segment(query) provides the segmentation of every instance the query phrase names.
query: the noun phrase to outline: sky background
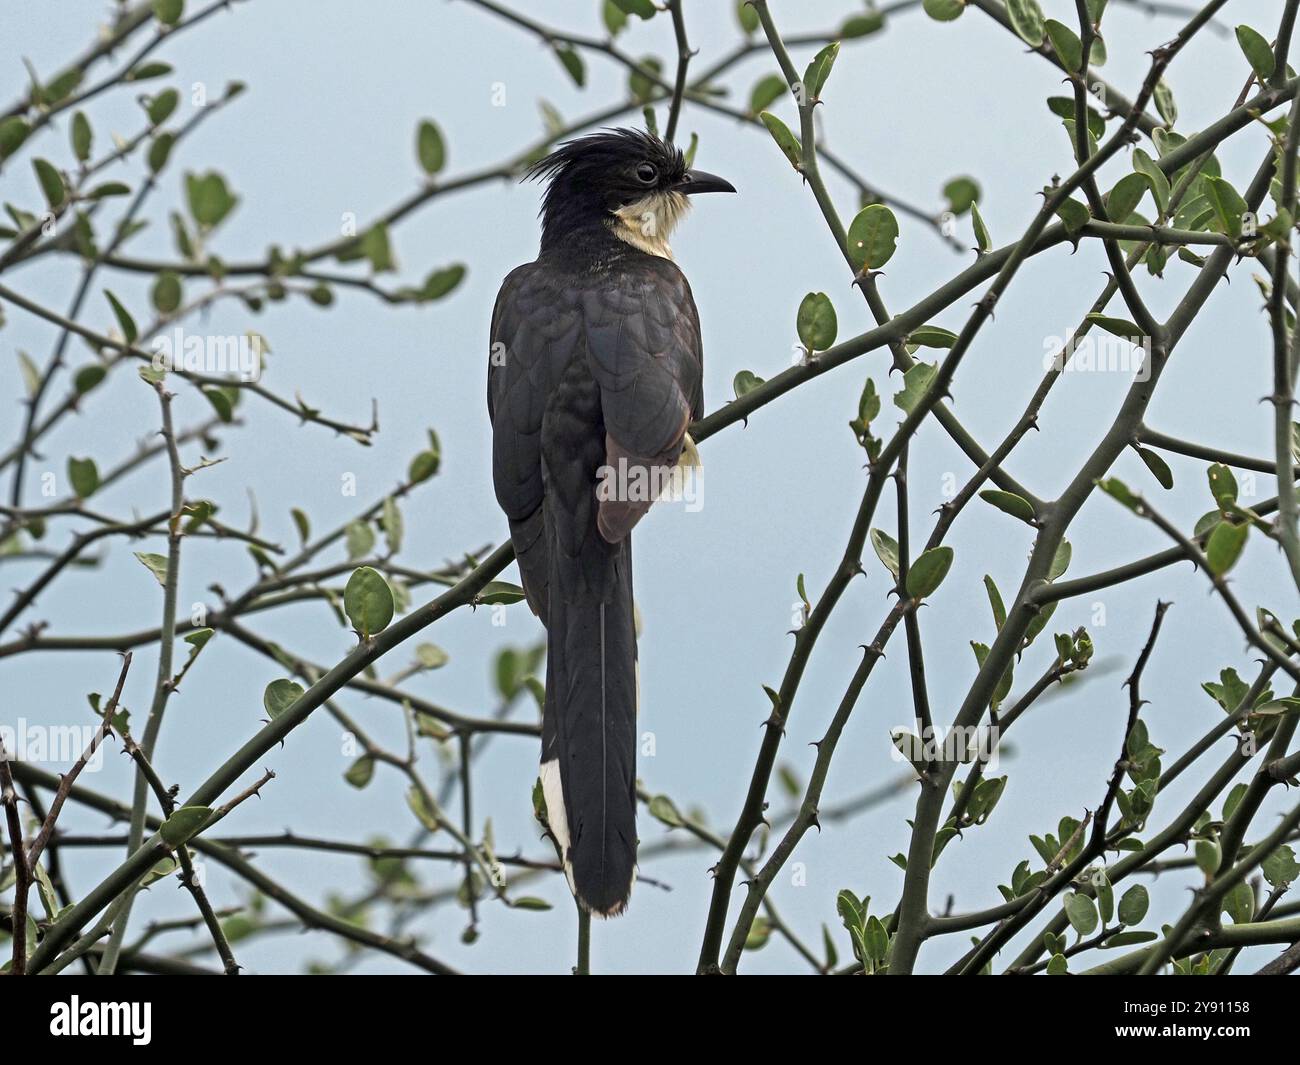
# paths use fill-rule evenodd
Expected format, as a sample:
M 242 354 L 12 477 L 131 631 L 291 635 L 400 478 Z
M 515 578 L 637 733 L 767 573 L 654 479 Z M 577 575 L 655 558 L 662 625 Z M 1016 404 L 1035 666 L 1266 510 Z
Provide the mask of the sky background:
M 435 118 L 448 141 L 448 178 L 502 163 L 539 139 L 543 98 L 571 120 L 626 97 L 626 71 L 601 55 L 587 55 L 587 88 L 577 89 L 545 45 L 467 2 L 246 0 L 160 48 L 178 87 L 246 80 L 248 92 L 182 142 L 131 250 L 138 256 L 174 257 L 165 212 L 180 206 L 183 171 L 220 169 L 241 201 L 211 245 L 227 261 L 334 240 L 346 211 L 365 222 L 420 187 L 413 132 L 421 118 Z M 536 254 L 538 189 L 497 181 L 435 199 L 391 231 L 402 283 L 418 283 L 432 268 L 463 261 L 469 276 L 450 298 L 421 307 L 394 307 L 345 289 L 327 311 L 296 298 L 256 316 L 229 300 L 185 328 L 218 335 L 258 329 L 272 344 L 267 386 L 362 425 L 377 398 L 382 432 L 368 449 L 247 398 L 224 463 L 191 478 L 187 492 L 218 500 L 229 523 L 245 523 L 254 499 L 265 537 L 295 545 L 290 507 L 307 509 L 318 532 L 344 521 L 394 487 L 432 426 L 442 439 L 443 470 L 404 503 L 407 563 L 430 567 L 505 536 L 491 487 L 484 385 L 489 314 L 501 277 Z M 864 486 L 863 456 L 848 428 L 867 374 L 887 397 L 900 386 L 882 349 L 822 376 L 706 442 L 704 509 L 656 508 L 636 532 L 637 600 L 643 622 L 641 729 L 655 734 L 655 756 L 639 761 L 641 780 L 724 831 L 739 811 L 769 705 L 761 685 L 778 686 L 789 652 L 798 573 L 815 599 L 841 556 Z M 1064 91 L 1058 72 L 977 9 L 943 25 L 913 9 L 867 39 L 845 43 L 819 112 L 826 141 L 874 185 L 937 213 L 947 180 L 968 173 L 983 187 L 981 210 L 998 247 L 1024 231 L 1051 176 L 1072 171 L 1066 133 L 1043 101 Z M 1227 666 L 1253 678 L 1253 657 L 1205 581 L 1185 565 L 1059 607 L 1049 632 L 1088 626 L 1098 656 L 1080 684 L 1040 702 L 1014 729 L 1002 767 L 1012 778 L 994 819 L 949 847 L 932 880 L 931 905 L 992 906 L 1035 834 L 1100 803 L 1128 703 L 1121 686 L 1149 630 L 1156 598 L 1174 601 L 1142 688 L 1151 738 L 1175 757 L 1222 716 L 1199 686 Z M 763 131 L 688 105 L 681 130 L 700 135 L 697 165 L 730 178 L 740 195 L 703 199 L 672 242 L 694 289 L 704 330 L 706 408 L 725 404 L 739 369 L 770 377 L 792 362 L 797 305 L 807 291 L 831 296 L 844 340 L 873 326 L 808 192 Z M 1178 349 L 1147 417 L 1152 429 L 1260 457 L 1271 453 L 1270 334 L 1248 261 L 1214 295 Z M 1045 337 L 1067 335 L 1105 284 L 1101 246 L 1059 247 L 1028 262 L 967 356 L 954 385 L 954 412 L 988 449 L 1006 434 L 1041 379 Z M 320 712 L 264 760 L 278 778 L 222 829 L 405 841 L 415 827 L 399 775 L 382 767 L 364 792 L 341 779 L 351 760 L 335 722 Z M 950 534 L 956 564 L 921 617 L 935 719 L 951 720 L 976 671 L 969 643 L 995 635 L 981 579 L 991 573 L 1009 600 L 1023 571 L 1033 530 L 977 500 Z M 830 924 L 842 959 L 851 955 L 834 913 L 835 892 L 848 886 L 888 913 L 903 879 L 887 856 L 906 849 L 912 788 L 892 801 L 806 837 L 772 894 L 789 923 L 813 945 Z M 281 674 L 274 664 L 218 636 L 170 703 L 155 764 L 187 793 L 260 727 L 264 686 Z M 641 885 L 626 917 L 595 930 L 596 972 L 685 972 L 693 968 L 709 900 L 714 853 L 695 851 L 642 864 L 668 891 Z M 574 923 L 561 880 L 527 887 L 557 905 L 551 914 L 515 912 L 485 901 L 478 943 L 461 945 L 464 910 L 438 906 L 413 926 L 430 952 L 466 971 L 566 973 L 573 962 Z M 801 782 L 860 653 L 890 607 L 888 575 L 871 553 L 816 647 L 779 756 Z M 1117 372 L 1067 374 L 1007 468 L 1044 499 L 1058 494 L 1111 423 L 1130 378 Z M 51 634 L 109 634 L 157 625 L 160 590 L 130 551 L 166 549 L 114 542 L 100 570 L 70 572 L 24 618 L 49 620 Z M 421 635 L 447 650 L 451 663 L 410 683 L 424 697 L 476 717 L 495 709 L 490 665 L 501 646 L 532 644 L 542 629 L 521 603 L 496 627 L 488 610 L 460 611 Z M 833 805 L 898 777 L 888 732 L 912 718 L 901 633 L 862 694 L 831 770 L 823 805 Z M 158 427 L 157 400 L 130 372 L 116 375 L 47 441 L 26 482 L 33 506 L 40 474 L 89 454 L 106 470 Z M 0 721 L 85 723 L 85 693 L 110 689 L 119 664 L 107 651 L 0 658 Z M 103 0 L 39 4 L 2 0 L 4 99 L 24 91 L 23 56 L 46 76 L 83 49 L 108 9 Z M 475 819 L 491 818 L 500 852 L 547 855 L 530 812 L 536 741 L 495 738 L 476 769 Z M 1187 134 L 1231 107 L 1249 71 L 1230 34 L 1205 31 L 1183 52 L 1168 75 Z M 1167 547 L 1157 531 L 1104 497 L 1089 499 L 1070 533 L 1076 577 Z M 973 261 L 902 215 L 900 241 L 880 289 L 898 313 Z M 1146 53 L 1181 25 L 1114 1 L 1106 17 L 1107 79 L 1132 97 L 1146 71 Z M 317 904 L 364 887 L 365 863 L 354 857 L 280 849 L 261 853 L 258 865 Z M 947 477 L 964 484 L 972 467 L 932 420 L 911 447 L 912 539 L 926 538 Z M 354 642 L 318 602 L 253 616 L 248 627 L 319 663 L 335 663 Z M 256 574 L 242 545 L 185 542 L 181 608 L 245 586 Z M 1176 490 L 1164 494 L 1131 452 L 1112 471 L 1153 498 L 1186 529 L 1211 506 L 1201 462 L 1168 455 Z M 18 349 L 45 362 L 55 330 L 7 306 L 0 433 L 9 442 L 20 430 Z M 341 956 L 337 941 L 318 935 L 276 934 L 237 946 L 250 971 L 281 972 Z M 1296 602 L 1278 555 L 1256 539 L 1234 577 L 1241 600 L 1293 616 Z M 697 73 L 740 38 L 730 2 L 694 0 L 686 5 Z M 95 497 L 96 509 L 123 516 L 166 506 L 166 471 L 155 463 Z M 69 162 L 62 118 L 0 176 L 1 198 L 35 208 L 30 154 Z M 79 273 L 70 260 L 7 272 L 4 283 L 54 308 L 65 308 Z M 108 330 L 107 286 L 148 321 L 148 276 L 101 273 L 83 321 Z M 775 2 L 784 34 L 831 30 L 861 4 Z M 130 88 L 103 95 L 88 108 L 101 146 L 140 127 Z M 403 748 L 402 718 L 394 705 L 347 694 L 340 702 L 383 744 Z M 1262 129 L 1251 129 L 1218 152 L 1226 176 L 1244 189 L 1267 147 Z M 573 32 L 601 36 L 597 0 L 557 0 L 529 12 Z M 1155 314 L 1166 317 L 1195 274 L 1172 257 L 1164 280 L 1138 279 Z M 669 18 L 632 24 L 619 43 L 633 55 L 672 55 Z M 138 905 L 132 927 L 193 912 L 186 895 L 164 884 Z M 1228 752 L 1228 742 L 1160 800 L 1152 826 L 1161 827 Z M 800 972 L 807 967 L 777 938 L 742 961 L 746 972 Z M 144 721 L 157 648 L 138 651 L 124 702 Z M 760 50 L 724 79 L 737 107 L 776 63 Z M 130 793 L 127 761 L 114 752 L 86 784 L 121 797 Z M 1168 876 L 1153 884 L 1154 913 L 1166 919 L 1185 905 L 1187 879 Z M 109 869 L 106 851 L 77 854 L 68 877 L 83 892 Z M 247 888 L 209 862 L 210 893 L 219 907 L 247 898 Z M 922 969 L 950 962 L 969 942 L 957 935 L 923 947 Z M 1016 692 L 1051 663 L 1048 634 L 1021 661 Z M 210 416 L 204 398 L 182 386 L 174 405 L 181 426 Z M 846 224 L 858 207 L 855 190 L 831 173 L 826 179 Z M 411 972 L 387 955 L 365 954 L 356 971 Z M 4 562 L 4 587 L 27 584 L 37 564 Z M 107 831 L 104 819 L 70 808 L 64 828 Z M 452 871 L 425 863 L 416 870 L 424 886 L 454 885 Z M 934 322 L 957 331 L 973 302 L 964 298 Z M 1275 6 L 1236 3 L 1223 16 L 1228 26 Z M 1073 22 L 1073 3 L 1042 0 L 1047 15 Z M 662 839 L 663 827 L 642 813 L 642 846 Z M 891 491 L 873 523 L 895 533 Z M 1129 169 L 1123 157 L 1105 171 L 1104 189 Z M 410 660 L 404 647 L 382 664 L 388 675 Z M 1274 495 L 1273 478 L 1258 476 L 1254 498 Z M 898 411 L 887 400 L 878 426 L 891 429 Z M 187 943 L 176 934 L 153 943 L 159 951 Z M 774 780 L 773 810 L 788 803 Z M 975 244 L 965 216 L 958 239 Z

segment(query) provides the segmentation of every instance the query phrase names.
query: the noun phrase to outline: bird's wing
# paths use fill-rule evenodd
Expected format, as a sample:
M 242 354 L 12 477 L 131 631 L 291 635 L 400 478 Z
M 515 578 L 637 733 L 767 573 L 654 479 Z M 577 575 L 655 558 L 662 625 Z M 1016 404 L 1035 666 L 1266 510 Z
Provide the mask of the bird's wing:
M 571 299 L 565 300 L 556 290 L 554 277 L 536 262 L 512 270 L 503 283 L 494 308 L 490 338 L 488 381 L 488 406 L 493 425 L 493 477 L 497 499 L 509 521 L 524 588 L 532 609 L 545 621 L 547 614 L 547 589 L 549 569 L 543 526 L 542 502 L 544 489 L 541 450 L 542 421 L 548 399 L 581 341 L 581 315 Z
M 590 370 L 600 389 L 602 413 L 606 431 L 606 462 L 612 469 L 655 473 L 660 479 L 678 463 L 689 423 L 703 415 L 701 340 L 698 315 L 688 281 L 674 263 L 656 256 L 634 256 L 583 292 L 581 302 Z M 600 532 L 610 542 L 622 539 L 648 509 L 653 499 L 601 499 Z

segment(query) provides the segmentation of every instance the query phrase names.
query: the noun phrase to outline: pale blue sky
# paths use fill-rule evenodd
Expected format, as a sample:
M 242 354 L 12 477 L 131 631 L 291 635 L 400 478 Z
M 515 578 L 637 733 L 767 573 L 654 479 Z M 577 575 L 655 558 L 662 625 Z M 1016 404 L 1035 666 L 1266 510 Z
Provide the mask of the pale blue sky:
M 228 260 L 332 240 L 346 211 L 366 220 L 418 187 L 414 127 L 435 117 L 448 139 L 450 177 L 505 160 L 541 135 L 540 97 L 572 119 L 624 95 L 625 71 L 592 55 L 584 92 L 536 40 L 466 3 L 248 0 L 162 48 L 180 86 L 246 81 L 250 91 L 188 139 L 168 170 L 134 253 L 172 256 L 164 212 L 179 205 L 183 170 L 219 168 L 242 200 L 213 245 Z M 239 522 L 255 496 L 264 536 L 295 543 L 290 507 L 308 509 L 318 530 L 337 524 L 396 483 L 432 425 L 443 440 L 444 470 L 405 504 L 408 562 L 429 566 L 505 535 L 490 485 L 484 382 L 488 316 L 500 278 L 536 253 L 536 188 L 494 182 L 435 201 L 392 231 L 403 281 L 418 282 L 433 267 L 463 260 L 470 274 L 452 297 L 424 308 L 392 308 L 349 290 L 326 312 L 295 299 L 254 318 L 233 302 L 220 304 L 199 328 L 217 334 L 259 329 L 274 347 L 266 383 L 345 420 L 366 422 L 375 396 L 383 432 L 368 450 L 252 401 L 227 461 L 190 482 Z M 646 786 L 726 827 L 738 813 L 768 706 L 761 684 L 777 685 L 789 651 L 796 574 L 820 591 L 842 552 L 863 486 L 862 454 L 847 426 L 867 373 L 889 394 L 887 353 L 879 350 L 803 387 L 705 444 L 705 508 L 654 512 L 636 532 L 643 728 L 656 734 L 656 754 L 639 765 Z M 947 179 L 969 173 L 983 185 L 982 211 L 997 245 L 1013 240 L 1031 220 L 1042 185 L 1071 169 L 1066 134 L 1042 101 L 1063 91 L 1059 73 L 974 9 L 947 25 L 910 11 L 882 34 L 845 44 L 821 110 L 827 142 L 879 187 L 937 211 Z M 1238 633 L 1188 565 L 1059 608 L 1052 630 L 1088 625 L 1099 653 L 1096 676 L 1029 713 L 1012 736 L 1011 783 L 993 821 L 951 845 L 933 877 L 933 905 L 989 906 L 1036 834 L 1099 803 L 1123 726 L 1122 681 L 1146 636 L 1157 596 L 1175 601 L 1143 688 L 1152 739 L 1177 755 L 1222 713 L 1198 687 L 1225 666 L 1254 671 Z M 700 133 L 699 165 L 731 178 L 741 195 L 703 200 L 673 242 L 699 302 L 706 356 L 706 406 L 724 404 L 740 368 L 768 377 L 790 363 L 797 305 L 808 290 L 831 295 L 844 339 L 873 325 L 807 192 L 764 133 L 688 106 L 681 128 Z M 1180 348 L 1149 413 L 1153 429 L 1264 456 L 1270 446 L 1268 325 L 1246 263 L 1218 290 Z M 1104 255 L 1091 243 L 1042 254 L 1021 273 L 955 380 L 954 411 L 988 448 L 1008 430 L 1042 376 L 1043 337 L 1070 331 L 1103 286 Z M 382 771 L 363 793 L 346 786 L 338 726 L 321 714 L 265 759 L 279 777 L 228 829 L 404 840 L 413 827 L 397 774 Z M 951 534 L 957 563 L 922 618 L 935 717 L 950 720 L 976 669 L 967 643 L 994 635 L 981 581 L 990 572 L 1010 597 L 1031 544 L 1031 529 L 977 501 Z M 257 729 L 274 665 L 219 637 L 171 702 L 156 763 L 186 792 Z M 806 887 L 780 876 L 772 895 L 801 936 L 817 945 L 843 886 L 892 908 L 902 879 L 887 856 L 907 847 L 908 796 L 802 842 Z M 596 971 L 686 971 L 694 965 L 715 856 L 697 852 L 642 867 L 672 893 L 641 886 L 626 917 L 596 930 Z M 517 913 L 485 901 L 479 943 L 461 946 L 462 911 L 442 906 L 416 926 L 431 952 L 465 970 L 566 972 L 572 963 L 573 920 L 561 881 L 533 890 L 558 904 L 553 914 Z M 779 760 L 806 781 L 813 748 L 889 602 L 887 574 L 868 551 L 865 578 L 854 583 L 816 649 Z M 1109 425 L 1128 381 L 1117 373 L 1067 375 L 1008 467 L 1040 496 L 1058 493 Z M 160 598 L 152 579 L 118 543 L 100 573 L 74 572 L 31 611 L 62 634 L 112 633 L 156 624 Z M 491 713 L 490 659 L 499 646 L 533 642 L 541 629 L 521 604 L 495 629 L 487 611 L 457 613 L 426 634 L 452 655 L 449 667 L 412 683 L 421 694 L 469 714 Z M 901 635 L 874 675 L 841 742 L 825 797 L 830 804 L 894 777 L 888 731 L 911 717 Z M 85 692 L 107 688 L 118 666 L 106 652 L 0 658 L 4 718 L 81 722 Z M 49 439 L 33 474 L 90 453 L 106 468 L 157 427 L 155 398 L 124 373 Z M 98 0 L 35 5 L 3 0 L 6 99 L 23 89 L 22 55 L 44 74 L 83 47 L 106 6 Z M 528 802 L 538 753 L 530 739 L 496 739 L 477 771 L 476 817 L 492 817 L 499 849 L 543 855 Z M 1233 40 L 1203 32 L 1169 73 L 1187 133 L 1231 106 L 1248 72 Z M 1104 498 L 1090 500 L 1071 533 L 1076 576 L 1166 547 L 1158 533 Z M 891 309 L 905 309 L 971 261 L 907 218 L 880 290 Z M 931 421 L 911 451 L 913 540 L 924 540 L 947 473 L 964 483 L 970 464 Z M 255 631 L 323 664 L 338 660 L 352 641 L 320 606 L 298 606 L 249 621 Z M 1106 78 L 1132 95 L 1146 70 L 1146 52 L 1178 27 L 1111 4 Z M 272 851 L 259 864 L 315 901 L 359 887 L 360 860 L 308 852 Z M 202 601 L 214 580 L 238 590 L 254 575 L 241 546 L 187 543 L 180 602 Z M 0 345 L 9 369 L 0 425 L 6 441 L 18 433 L 16 349 L 45 358 L 54 331 L 9 307 Z M 323 936 L 279 935 L 241 946 L 239 960 L 255 971 L 281 971 L 339 953 Z M 1235 579 L 1244 602 L 1295 611 L 1271 551 L 1255 542 Z M 735 44 L 731 3 L 686 3 L 699 70 Z M 1187 527 L 1211 505 L 1202 463 L 1170 456 L 1177 483 L 1163 509 Z M 5 284 L 60 309 L 77 275 L 67 260 L 6 274 Z M 96 497 L 105 512 L 162 508 L 168 487 L 158 466 Z M 786 33 L 831 28 L 860 4 L 773 4 Z M 115 92 L 89 108 L 99 139 L 138 127 L 131 91 Z M 401 719 L 391 705 L 349 696 L 343 702 L 383 742 L 402 747 Z M 1225 174 L 1244 187 L 1267 146 L 1255 128 L 1219 152 Z M 575 32 L 599 34 L 597 0 L 547 3 L 545 18 Z M 1175 261 L 1162 282 L 1140 277 L 1154 311 L 1165 316 L 1194 276 Z M 672 27 L 663 16 L 620 39 L 632 55 L 669 51 Z M 760 51 L 726 80 L 738 105 L 775 62 Z M 156 652 L 139 652 L 125 700 L 143 718 Z M 147 319 L 147 278 L 102 274 L 100 279 Z M 2 198 L 30 205 L 36 194 L 26 161 L 0 176 Z M 155 888 L 134 920 L 190 912 L 184 894 Z M 744 970 L 801 971 L 802 963 L 776 938 Z M 115 754 L 89 784 L 125 796 L 127 768 Z M 107 866 L 102 851 L 72 862 L 71 882 L 84 891 Z M 967 945 L 962 935 L 924 947 L 920 965 L 930 970 Z M 1113 471 L 1144 491 L 1165 496 L 1131 454 Z M 1185 902 L 1184 882 L 1165 877 L 1154 891 L 1162 915 Z M 27 150 L 66 161 L 66 122 Z M 207 416 L 203 399 L 181 388 L 175 414 L 182 425 Z M 230 905 L 245 889 L 211 866 L 213 901 Z M 1021 678 L 1037 677 L 1052 654 L 1047 637 L 1023 659 Z M 1162 821 L 1209 769 L 1190 773 L 1156 811 Z M 854 190 L 832 175 L 828 183 L 846 221 L 857 207 Z M 96 292 L 85 322 L 108 329 L 109 307 Z M 367 955 L 361 971 L 408 971 L 390 957 Z M 5 564 L 4 587 L 21 585 L 34 570 Z M 964 321 L 968 299 L 936 319 L 954 330 Z M 1073 3 L 1043 0 L 1046 13 L 1072 22 Z M 452 883 L 446 869 L 419 867 L 425 885 Z M 642 815 L 642 842 L 660 839 L 660 825 Z M 355 500 L 340 494 L 346 473 L 359 482 Z M 894 528 L 892 497 L 874 524 Z M 75 825 L 99 831 L 103 819 L 78 814 Z

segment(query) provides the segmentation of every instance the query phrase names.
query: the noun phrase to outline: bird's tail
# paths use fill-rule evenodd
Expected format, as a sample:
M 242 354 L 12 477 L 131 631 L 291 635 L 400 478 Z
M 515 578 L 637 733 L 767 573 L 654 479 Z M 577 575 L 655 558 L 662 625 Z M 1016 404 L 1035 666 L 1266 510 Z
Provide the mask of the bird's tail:
M 552 541 L 547 625 L 548 643 L 541 776 L 549 826 L 559 846 L 570 887 L 580 904 L 598 916 L 615 916 L 626 907 L 636 871 L 635 783 L 637 688 L 636 644 L 633 607 L 630 536 L 612 544 L 595 534 L 594 522 L 577 558 L 566 556 L 559 542 Z

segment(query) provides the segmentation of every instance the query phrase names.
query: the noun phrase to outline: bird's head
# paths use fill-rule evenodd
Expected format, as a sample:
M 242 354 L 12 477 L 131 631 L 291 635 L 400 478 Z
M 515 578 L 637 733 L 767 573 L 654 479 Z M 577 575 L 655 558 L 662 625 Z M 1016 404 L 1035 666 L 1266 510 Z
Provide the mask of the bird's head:
M 565 143 L 529 168 L 526 176 L 548 182 L 542 208 L 544 251 L 580 234 L 609 230 L 618 238 L 649 253 L 671 258 L 667 240 L 676 224 L 688 209 L 690 195 L 706 192 L 736 192 L 732 185 L 720 177 L 687 167 L 682 151 L 647 132 L 615 128 Z

